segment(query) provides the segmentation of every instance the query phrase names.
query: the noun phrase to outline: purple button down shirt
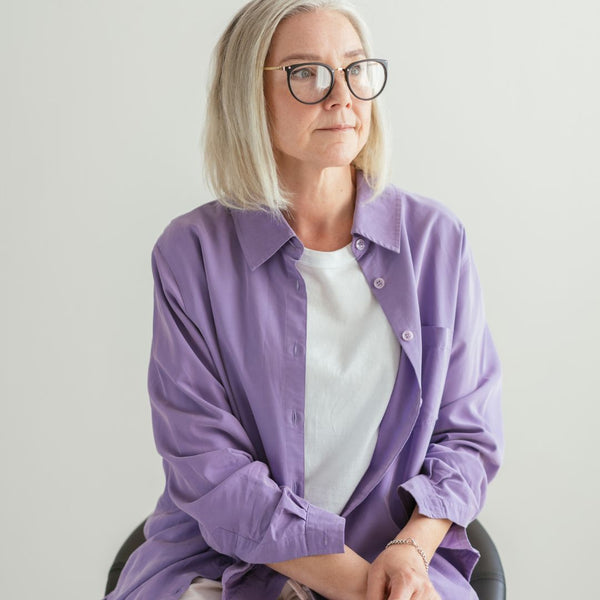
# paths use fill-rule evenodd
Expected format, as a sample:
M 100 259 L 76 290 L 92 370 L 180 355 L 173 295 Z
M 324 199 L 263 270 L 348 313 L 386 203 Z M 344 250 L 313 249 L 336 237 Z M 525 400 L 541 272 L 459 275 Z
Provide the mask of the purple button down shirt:
M 233 211 L 212 202 L 174 220 L 160 237 L 152 253 L 155 282 L 154 331 L 149 372 L 149 386 L 156 443 L 164 463 L 167 486 L 145 528 L 147 541 L 132 555 L 110 600 L 176 600 L 198 575 L 223 581 L 224 599 L 275 600 L 285 579 L 263 564 L 304 556 L 342 552 L 345 543 L 371 562 L 407 521 L 416 503 L 422 514 L 455 522 L 431 562 L 430 577 L 444 600 L 476 598 L 467 581 L 477 557 L 463 529 L 481 509 L 488 482 L 498 469 L 502 450 L 499 362 L 486 325 L 478 279 L 461 224 L 440 204 L 390 188 L 369 202 L 370 190 L 359 172 L 353 233 L 353 253 L 403 348 L 396 382 L 382 421 L 371 464 L 340 515 L 332 514 L 304 500 L 304 400 L 307 298 L 304 282 L 295 265 L 304 248 L 286 221 L 265 212 Z

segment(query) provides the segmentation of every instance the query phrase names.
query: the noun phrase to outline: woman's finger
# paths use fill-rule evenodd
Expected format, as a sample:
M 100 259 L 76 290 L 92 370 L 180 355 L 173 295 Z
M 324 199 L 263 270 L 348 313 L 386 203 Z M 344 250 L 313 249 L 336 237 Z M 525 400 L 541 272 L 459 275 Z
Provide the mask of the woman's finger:
M 404 573 L 403 577 L 391 580 L 389 587 L 390 590 L 386 600 L 441 600 L 430 581 L 417 574 Z
M 367 593 L 366 600 L 385 600 L 388 598 L 387 593 L 387 574 L 383 571 L 370 568 L 369 573 L 368 572 L 367 587 Z

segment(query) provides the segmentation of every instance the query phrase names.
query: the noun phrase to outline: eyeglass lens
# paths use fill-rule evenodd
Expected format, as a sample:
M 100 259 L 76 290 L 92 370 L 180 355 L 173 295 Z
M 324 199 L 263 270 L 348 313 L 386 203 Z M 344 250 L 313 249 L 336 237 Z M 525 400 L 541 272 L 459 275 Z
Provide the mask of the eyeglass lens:
M 307 63 L 298 66 L 288 72 L 288 79 L 291 92 L 299 101 L 306 103 L 316 103 L 322 101 L 329 93 L 332 88 L 334 76 L 329 68 L 323 65 L 315 63 Z M 353 95 L 362 100 L 369 100 L 381 93 L 386 81 L 386 71 L 384 65 L 377 61 L 365 60 L 353 63 L 346 68 L 346 81 Z

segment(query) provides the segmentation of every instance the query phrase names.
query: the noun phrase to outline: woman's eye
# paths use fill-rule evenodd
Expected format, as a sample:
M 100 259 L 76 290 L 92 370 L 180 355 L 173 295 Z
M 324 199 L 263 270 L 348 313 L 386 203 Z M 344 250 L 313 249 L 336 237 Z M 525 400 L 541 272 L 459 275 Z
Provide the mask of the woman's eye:
M 308 67 L 304 67 L 293 71 L 291 75 L 293 79 L 300 80 L 305 80 L 310 78 L 314 76 L 314 69 Z
M 353 77 L 359 76 L 361 74 L 362 70 L 362 65 L 353 65 L 349 71 L 349 75 Z

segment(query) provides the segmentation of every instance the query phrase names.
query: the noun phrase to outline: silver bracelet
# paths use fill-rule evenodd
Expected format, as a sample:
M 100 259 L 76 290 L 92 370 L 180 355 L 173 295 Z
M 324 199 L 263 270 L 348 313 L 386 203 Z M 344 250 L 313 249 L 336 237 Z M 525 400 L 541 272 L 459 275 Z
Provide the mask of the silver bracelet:
M 394 539 L 387 543 L 385 547 L 386 549 L 393 545 L 409 545 L 413 546 L 421 557 L 424 563 L 425 567 L 426 573 L 428 573 L 429 567 L 429 561 L 426 554 L 423 549 L 419 546 L 413 538 L 409 537 L 410 538 Z

